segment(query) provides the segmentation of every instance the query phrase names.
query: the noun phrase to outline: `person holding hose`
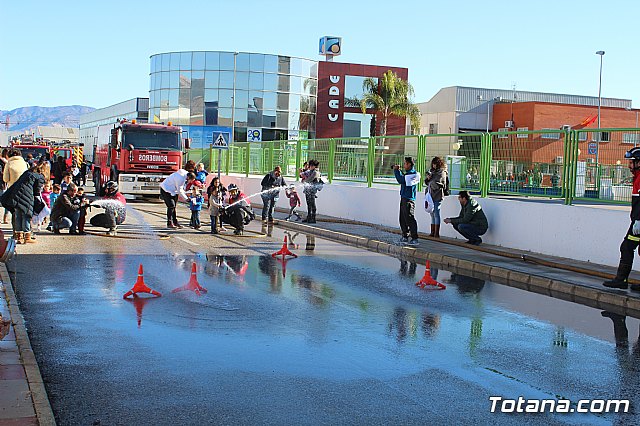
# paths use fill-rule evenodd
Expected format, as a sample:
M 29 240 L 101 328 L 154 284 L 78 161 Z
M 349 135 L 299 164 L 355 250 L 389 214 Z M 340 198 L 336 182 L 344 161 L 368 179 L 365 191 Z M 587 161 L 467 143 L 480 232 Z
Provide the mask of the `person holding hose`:
M 631 221 L 630 226 L 620 247 L 621 257 L 615 278 L 604 282 L 603 286 L 610 288 L 628 289 L 628 278 L 632 269 L 634 257 L 634 253 L 640 244 L 640 147 L 634 147 L 625 153 L 625 159 L 628 160 L 628 167 L 633 175 L 633 180 L 631 210 L 630 217 Z M 640 285 L 636 284 L 632 284 L 630 288 L 634 291 L 640 291 Z
M 407 243 L 410 245 L 418 245 L 418 228 L 415 216 L 415 203 L 417 187 L 420 181 L 420 175 L 415 169 L 412 157 L 405 157 L 403 173 L 400 170 L 400 165 L 393 165 L 394 174 L 397 181 L 401 186 L 400 193 L 401 197 L 399 219 L 402 235 L 401 243 Z

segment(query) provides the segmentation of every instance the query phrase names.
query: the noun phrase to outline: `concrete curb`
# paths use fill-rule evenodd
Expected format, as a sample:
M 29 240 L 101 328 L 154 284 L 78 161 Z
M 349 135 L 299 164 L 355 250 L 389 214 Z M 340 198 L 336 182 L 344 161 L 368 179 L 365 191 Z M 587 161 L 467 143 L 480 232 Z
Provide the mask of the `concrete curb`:
M 419 248 L 401 246 L 359 236 L 297 223 L 277 220 L 276 224 L 282 227 L 315 235 L 319 237 L 379 253 L 414 261 L 418 263 L 429 261 L 454 272 L 460 272 L 464 274 L 521 289 L 604 310 L 611 310 L 624 315 L 629 315 L 640 319 L 640 298 L 631 297 L 623 292 L 601 290 L 560 280 L 556 280 L 542 276 L 528 274 L 491 265 L 429 252 Z
M 16 342 L 18 346 L 22 363 L 23 363 L 37 418 L 40 426 L 55 426 L 56 424 L 54 416 L 37 362 L 31 346 L 24 322 L 24 318 L 21 313 L 19 307 L 8 271 L 4 263 L 0 263 L 0 278 L 4 284 L 9 309 L 15 333 Z

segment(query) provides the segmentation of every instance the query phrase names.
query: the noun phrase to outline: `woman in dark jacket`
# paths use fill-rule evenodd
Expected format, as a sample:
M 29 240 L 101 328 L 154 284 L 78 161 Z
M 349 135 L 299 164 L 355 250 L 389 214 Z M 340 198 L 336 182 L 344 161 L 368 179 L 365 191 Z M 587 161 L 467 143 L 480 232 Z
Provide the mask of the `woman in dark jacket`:
M 426 191 L 430 194 L 433 201 L 433 210 L 431 213 L 431 237 L 440 238 L 439 232 L 441 223 L 440 211 L 441 203 L 444 197 L 444 192 L 446 187 L 447 175 L 446 165 L 441 157 L 434 157 L 431 163 L 431 167 L 425 179 Z
M 35 243 L 35 239 L 31 239 L 31 220 L 34 213 L 34 202 L 36 197 L 40 195 L 44 182 L 44 178 L 41 173 L 43 167 L 41 163 L 33 166 L 28 170 L 22 174 L 18 180 L 8 191 L 9 199 L 8 198 L 9 207 L 12 211 L 12 222 L 14 234 L 14 238 L 17 243 Z

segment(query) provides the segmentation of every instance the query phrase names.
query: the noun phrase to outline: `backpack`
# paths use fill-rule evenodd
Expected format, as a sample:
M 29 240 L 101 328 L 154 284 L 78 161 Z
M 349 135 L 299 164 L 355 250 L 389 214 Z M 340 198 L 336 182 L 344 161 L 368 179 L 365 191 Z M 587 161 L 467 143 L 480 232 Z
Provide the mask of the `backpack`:
M 451 195 L 449 179 L 448 175 L 447 173 L 445 185 L 443 192 L 444 196 L 448 196 Z

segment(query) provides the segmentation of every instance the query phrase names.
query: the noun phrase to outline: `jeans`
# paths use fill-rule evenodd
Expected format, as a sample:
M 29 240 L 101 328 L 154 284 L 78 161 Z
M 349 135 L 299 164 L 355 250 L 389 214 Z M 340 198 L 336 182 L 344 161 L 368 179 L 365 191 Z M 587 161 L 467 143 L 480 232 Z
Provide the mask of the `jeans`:
M 191 213 L 190 226 L 195 227 L 200 227 L 200 211 L 196 210 L 192 210 Z
M 470 241 L 473 242 L 480 242 L 483 240 L 479 237 L 485 233 L 486 233 L 486 230 L 482 231 L 474 225 L 466 224 L 454 224 L 453 226 L 455 230 Z
M 403 237 L 411 237 L 411 239 L 418 239 L 417 223 L 415 219 L 415 201 L 404 198 L 401 198 L 400 209 L 400 218 L 399 216 L 400 225 Z
M 314 220 L 315 218 L 317 209 L 316 206 L 316 197 L 315 192 L 306 192 L 305 195 L 307 205 L 308 215 L 310 215 Z
M 173 196 L 169 193 L 165 191 L 161 187 L 160 194 L 167 207 L 167 213 L 166 211 L 167 221 L 167 225 L 178 225 L 177 217 L 176 212 L 176 208 L 178 200 L 178 195 Z
M 442 204 L 442 200 L 438 201 L 434 201 L 433 204 L 433 210 L 431 213 L 431 224 L 434 225 L 440 225 L 440 205 Z
M 211 233 L 218 233 L 219 221 L 219 217 L 217 216 L 210 216 L 211 222 Z
M 12 218 L 12 225 L 14 232 L 31 232 L 31 216 L 27 216 L 22 212 L 16 209 L 15 208 Z
M 273 215 L 279 196 L 272 194 L 262 194 L 261 197 L 263 201 L 262 218 L 263 220 L 267 220 L 267 215 L 269 219 L 273 219 Z
M 300 214 L 297 211 L 297 206 L 292 206 L 286 219 L 288 220 L 289 219 L 294 215 L 299 219 L 301 218 Z
M 78 223 L 80 216 L 80 211 L 73 212 L 69 217 L 61 217 L 56 221 L 52 221 L 52 226 L 54 230 L 58 230 L 66 228 L 69 228 L 69 231 L 72 233 L 76 232 Z

